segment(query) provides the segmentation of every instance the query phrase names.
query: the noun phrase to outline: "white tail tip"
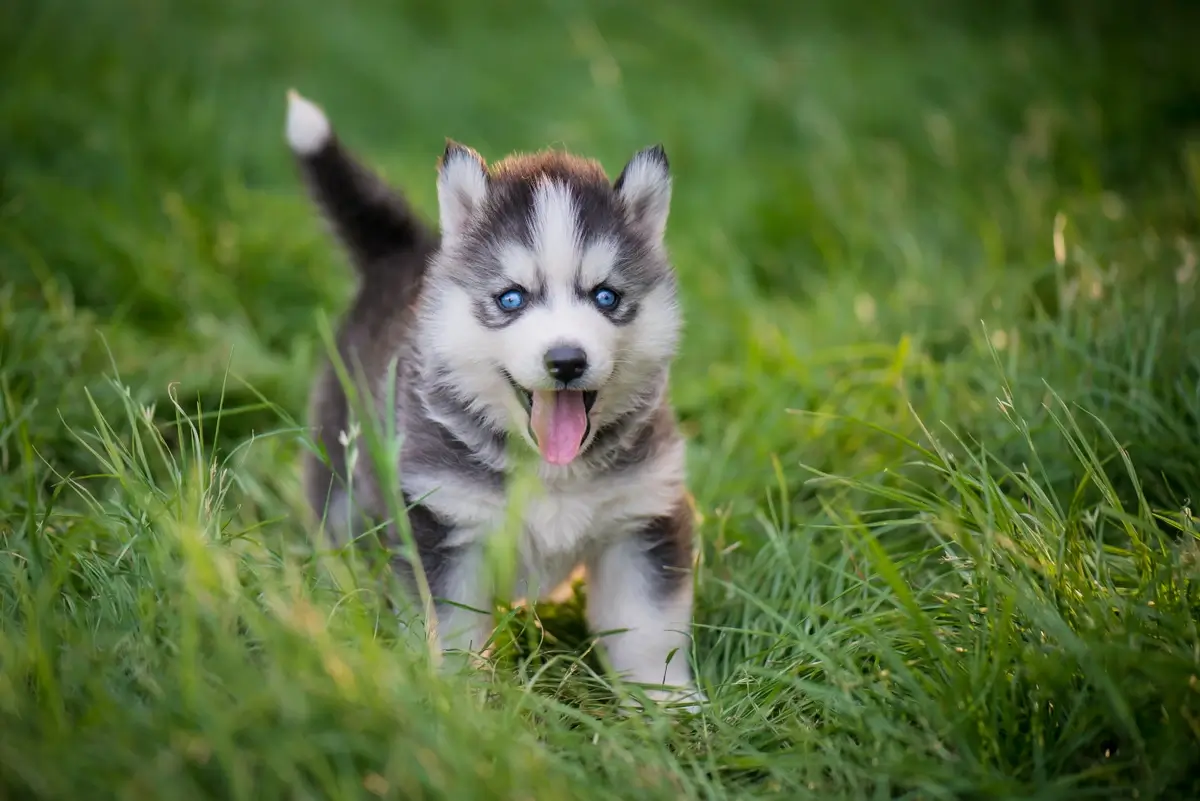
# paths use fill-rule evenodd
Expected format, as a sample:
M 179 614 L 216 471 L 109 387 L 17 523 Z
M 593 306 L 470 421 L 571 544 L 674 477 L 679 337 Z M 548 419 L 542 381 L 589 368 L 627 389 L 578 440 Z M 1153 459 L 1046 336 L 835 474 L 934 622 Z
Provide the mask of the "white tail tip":
M 302 96 L 293 89 L 289 89 L 287 95 L 288 103 L 286 125 L 286 137 L 290 147 L 297 154 L 302 156 L 311 155 L 321 150 L 330 139 L 331 129 L 329 122 L 323 111 L 316 105 Z

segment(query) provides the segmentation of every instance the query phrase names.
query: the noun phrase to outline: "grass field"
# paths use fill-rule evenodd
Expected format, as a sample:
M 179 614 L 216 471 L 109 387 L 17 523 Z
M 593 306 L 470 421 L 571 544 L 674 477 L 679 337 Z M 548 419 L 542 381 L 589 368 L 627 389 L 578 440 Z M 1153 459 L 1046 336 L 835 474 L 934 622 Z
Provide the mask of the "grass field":
M 1196 18 L 1160 3 L 1130 17 L 1065 2 L 1012 4 L 1004 14 L 936 0 L 733 4 L 708 0 L 500 2 L 192 2 L 16 0 L 0 10 L 0 799 L 255 799 L 1186 798 L 1200 797 L 1200 442 L 1199 73 L 1192 53 Z M 668 238 L 683 282 L 687 329 L 672 391 L 690 440 L 690 474 L 703 536 L 694 660 L 711 703 L 699 716 L 616 715 L 618 694 L 589 650 L 576 601 L 504 613 L 502 643 L 491 670 L 443 677 L 392 625 L 368 556 L 312 548 L 297 477 L 306 391 L 322 346 L 320 327 L 349 300 L 350 273 L 302 195 L 282 139 L 285 90 L 292 85 L 324 105 L 346 141 L 433 215 L 435 160 L 449 135 L 490 156 L 556 144 L 596 155 L 614 173 L 637 147 L 664 141 L 677 182 Z

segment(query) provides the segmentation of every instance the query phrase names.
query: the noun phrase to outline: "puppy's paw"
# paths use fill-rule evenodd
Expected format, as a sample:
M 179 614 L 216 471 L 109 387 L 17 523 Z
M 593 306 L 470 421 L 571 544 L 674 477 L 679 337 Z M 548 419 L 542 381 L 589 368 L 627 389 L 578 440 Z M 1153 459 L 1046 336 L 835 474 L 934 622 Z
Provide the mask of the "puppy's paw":
M 670 714 L 677 714 L 681 712 L 691 714 L 698 714 L 703 706 L 709 702 L 704 692 L 695 686 L 690 685 L 686 687 L 664 687 L 646 688 L 644 692 L 645 696 L 659 707 Z M 629 698 L 622 703 L 621 709 L 624 714 L 643 709 L 641 702 L 635 698 Z
M 686 712 L 690 714 L 698 714 L 703 706 L 708 703 L 707 697 L 702 690 L 694 686 L 690 686 L 683 688 L 671 688 L 655 689 L 647 691 L 647 696 L 670 712 Z

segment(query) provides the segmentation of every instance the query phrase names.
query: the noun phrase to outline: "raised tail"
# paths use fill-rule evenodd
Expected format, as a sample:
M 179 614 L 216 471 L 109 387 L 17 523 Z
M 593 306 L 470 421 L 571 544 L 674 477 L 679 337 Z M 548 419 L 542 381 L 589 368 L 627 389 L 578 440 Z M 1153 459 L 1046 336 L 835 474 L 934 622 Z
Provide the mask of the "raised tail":
M 323 110 L 294 91 L 289 91 L 285 133 L 309 194 L 347 254 L 361 280 L 354 301 L 340 321 L 337 336 L 338 355 L 355 379 L 361 374 L 368 384 L 359 388 L 365 401 L 383 386 L 382 378 L 405 337 L 427 268 L 429 256 L 437 247 L 438 235 L 413 212 L 405 199 L 365 166 L 339 142 Z M 315 382 L 310 400 L 309 419 L 318 443 L 328 456 L 328 461 L 312 452 L 305 457 L 305 483 L 312 509 L 320 518 L 327 511 L 336 517 L 346 517 L 348 471 L 342 435 L 352 428 L 350 404 L 332 367 L 327 363 Z
M 310 195 L 348 253 L 356 269 L 366 284 L 377 283 L 376 278 L 392 284 L 399 276 L 392 274 L 396 270 L 422 270 L 425 255 L 436 245 L 436 234 L 412 210 L 402 196 L 390 188 L 381 178 L 364 166 L 342 145 L 322 109 L 293 90 L 289 90 L 286 126 L 286 136 Z M 418 276 L 406 276 L 410 281 Z

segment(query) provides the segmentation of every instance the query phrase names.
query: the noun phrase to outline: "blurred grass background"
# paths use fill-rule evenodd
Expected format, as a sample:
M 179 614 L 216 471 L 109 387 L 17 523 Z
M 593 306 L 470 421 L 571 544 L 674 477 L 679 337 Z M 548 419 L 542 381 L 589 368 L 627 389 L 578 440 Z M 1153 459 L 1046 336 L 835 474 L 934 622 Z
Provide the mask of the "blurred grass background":
M 0 796 L 16 798 L 729 798 L 1197 797 L 1200 738 L 1200 556 L 1191 509 L 1200 486 L 1200 351 L 1196 251 L 1200 166 L 1200 14 L 1187 4 L 891 2 L 432 2 L 194 2 L 15 0 L 0 10 Z M 695 657 L 713 706 L 696 720 L 611 717 L 612 692 L 587 653 L 575 603 L 505 617 L 509 639 L 486 676 L 436 677 L 396 634 L 356 556 L 307 548 L 296 470 L 305 397 L 319 351 L 318 318 L 341 312 L 351 276 L 302 195 L 282 139 L 284 91 L 292 85 L 324 106 L 345 141 L 434 215 L 434 163 L 448 135 L 489 156 L 556 145 L 595 155 L 614 174 L 636 148 L 663 141 L 677 180 L 668 240 L 682 277 L 687 330 L 672 389 L 685 428 L 704 544 Z

